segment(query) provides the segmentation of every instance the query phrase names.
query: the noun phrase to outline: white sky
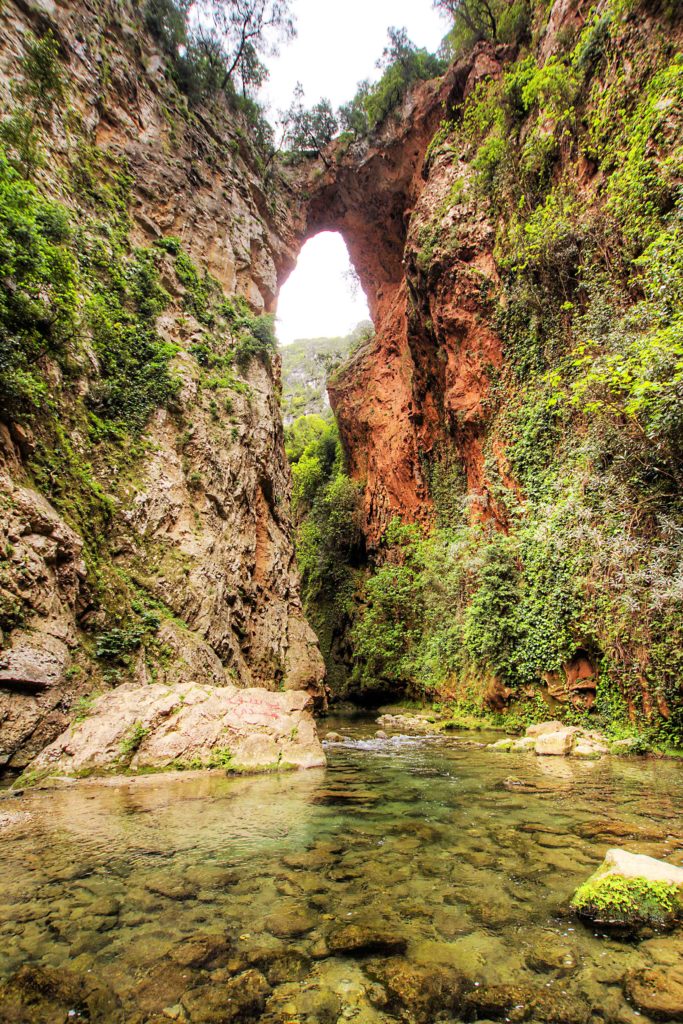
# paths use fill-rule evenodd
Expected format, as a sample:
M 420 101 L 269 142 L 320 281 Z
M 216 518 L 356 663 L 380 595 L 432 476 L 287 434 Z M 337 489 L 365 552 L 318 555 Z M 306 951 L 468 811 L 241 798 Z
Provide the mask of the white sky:
M 406 27 L 413 42 L 432 51 L 437 49 L 448 27 L 432 8 L 431 0 L 343 0 L 340 4 L 326 0 L 292 0 L 292 8 L 296 14 L 298 35 L 293 42 L 283 47 L 278 58 L 268 58 L 270 77 L 259 98 L 270 106 L 271 116 L 289 106 L 297 81 L 304 86 L 306 106 L 310 106 L 323 97 L 329 98 L 335 108 L 353 97 L 358 82 L 365 78 L 376 79 L 380 73 L 375 65 L 385 46 L 388 26 Z M 307 243 L 302 250 L 297 266 L 281 291 L 278 306 L 277 334 L 282 345 L 300 338 L 346 335 L 361 320 L 370 318 L 362 290 L 354 297 L 344 276 L 349 267 L 349 259 L 341 236 L 324 232 Z
M 281 290 L 278 303 L 276 328 L 279 343 L 285 345 L 302 338 L 345 336 L 362 320 L 370 318 L 365 296 L 359 287 L 353 295 L 349 280 L 344 276 L 350 268 L 349 257 L 341 235 L 330 232 L 322 232 L 306 243 L 301 251 L 297 266 Z

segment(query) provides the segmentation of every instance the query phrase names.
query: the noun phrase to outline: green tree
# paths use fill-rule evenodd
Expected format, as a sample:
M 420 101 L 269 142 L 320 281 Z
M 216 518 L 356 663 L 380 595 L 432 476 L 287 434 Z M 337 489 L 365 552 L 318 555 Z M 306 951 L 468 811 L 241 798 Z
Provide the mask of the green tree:
M 195 46 L 219 75 L 219 87 L 224 90 L 230 81 L 246 95 L 249 89 L 261 86 L 269 74 L 261 59 L 263 55 L 277 54 L 277 42 L 292 39 L 296 32 L 288 0 L 199 0 L 193 7 L 193 38 Z
M 284 142 L 291 151 L 322 156 L 327 165 L 323 151 L 333 138 L 338 128 L 338 122 L 329 100 L 322 99 L 310 109 L 306 109 L 303 102 L 304 92 L 302 84 L 297 83 L 292 103 L 283 116 L 284 134 Z
M 449 17 L 453 22 L 453 29 L 446 41 L 456 56 L 483 40 L 495 43 L 504 42 L 516 42 L 528 35 L 531 17 L 531 10 L 529 0 L 434 0 L 434 7 Z
M 443 73 L 446 64 L 423 48 L 418 48 L 409 39 L 405 28 L 388 28 L 389 41 L 376 65 L 384 72 L 379 81 L 371 86 L 366 80 L 360 84 L 353 100 L 340 109 L 339 116 L 343 129 L 361 135 L 373 130 L 398 106 L 412 84 L 417 81 L 433 78 Z

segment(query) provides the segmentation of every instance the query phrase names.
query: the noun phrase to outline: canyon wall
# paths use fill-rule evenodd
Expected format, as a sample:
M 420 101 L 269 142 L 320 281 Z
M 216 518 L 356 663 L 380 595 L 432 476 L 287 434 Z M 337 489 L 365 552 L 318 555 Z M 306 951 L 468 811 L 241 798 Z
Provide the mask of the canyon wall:
M 279 279 L 296 254 L 289 187 L 280 173 L 265 169 L 243 117 L 223 103 L 189 107 L 133 3 L 12 0 L 1 7 L 0 73 L 3 273 L 10 304 L 2 309 L 3 406 L 0 411 L 0 762 L 18 769 L 87 708 L 92 696 L 114 685 L 190 681 L 306 690 L 321 699 L 324 670 L 314 635 L 302 615 L 289 516 L 289 482 L 279 410 L 279 358 L 268 341 Z M 11 334 L 17 308 L 31 335 Z
M 507 45 L 480 42 L 452 65 L 441 80 L 416 84 L 373 134 L 336 140 L 310 174 L 307 231 L 341 230 L 370 303 L 377 335 L 341 368 L 328 386 L 352 477 L 362 485 L 365 534 L 374 564 L 404 563 L 412 593 L 403 608 L 389 571 L 360 598 L 361 631 L 370 659 L 364 681 L 443 693 L 486 691 L 494 708 L 522 696 L 532 705 L 539 698 L 660 725 L 669 736 L 681 738 L 679 528 L 681 520 L 680 359 L 676 356 L 681 277 L 679 260 L 683 126 L 681 118 L 681 10 L 649 0 L 559 1 L 549 7 L 536 3 L 528 29 Z M 440 531 L 427 548 L 393 549 L 384 532 L 394 517 Z M 390 663 L 361 621 L 403 635 L 402 668 Z
M 446 439 L 454 438 L 459 456 L 467 467 L 469 491 L 484 497 L 487 488 L 482 478 L 480 437 L 487 384 L 484 368 L 488 363 L 501 364 L 500 341 L 479 314 L 478 273 L 495 281 L 496 273 L 491 253 L 494 233 L 484 214 L 473 205 L 450 213 L 451 223 L 459 225 L 461 237 L 439 269 L 439 281 L 426 282 L 416 266 L 416 240 L 463 171 L 449 160 L 432 167 L 424 155 L 447 111 L 454 111 L 482 78 L 498 71 L 510 48 L 481 45 L 466 60 L 453 65 L 442 79 L 421 83 L 410 91 L 399 113 L 369 138 L 350 144 L 345 140 L 336 144 L 330 166 L 315 174 L 307 216 L 307 231 L 336 230 L 343 235 L 367 296 L 377 335 L 330 381 L 329 392 L 354 478 L 363 481 L 367 540 L 374 547 L 394 515 L 427 524 L 433 520 L 426 459 Z

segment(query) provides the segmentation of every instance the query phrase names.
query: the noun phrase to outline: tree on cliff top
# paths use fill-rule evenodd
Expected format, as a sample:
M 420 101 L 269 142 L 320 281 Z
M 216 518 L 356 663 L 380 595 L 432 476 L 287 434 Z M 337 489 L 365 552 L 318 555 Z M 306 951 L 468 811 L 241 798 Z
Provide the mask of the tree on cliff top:
M 265 54 L 274 55 L 277 51 L 277 42 L 291 39 L 295 34 L 294 20 L 291 14 L 289 0 L 199 0 L 191 8 L 194 40 L 204 57 L 220 71 L 220 88 L 225 89 L 229 82 L 240 86 L 244 94 L 251 87 L 261 87 L 269 72 L 260 57 Z
M 147 0 L 145 8 L 146 22 L 172 58 L 186 91 L 203 94 L 227 90 L 231 87 L 244 95 L 263 84 L 269 73 L 261 57 L 277 53 L 277 43 L 293 38 L 295 34 L 294 20 L 290 10 L 290 0 Z
M 359 136 L 366 134 L 380 124 L 400 103 L 410 87 L 416 81 L 429 79 L 441 75 L 445 69 L 446 64 L 423 48 L 418 48 L 409 38 L 405 28 L 390 27 L 388 31 L 389 41 L 376 65 L 384 72 L 379 81 L 373 84 L 366 80 L 360 83 L 355 97 L 351 102 L 342 106 L 339 111 L 339 118 L 342 128 Z
M 519 41 L 528 31 L 530 16 L 530 7 L 529 0 L 433 0 L 434 7 L 451 18 L 454 26 L 446 41 L 447 45 L 457 55 L 480 41 L 485 40 L 495 43 Z
M 297 83 L 292 104 L 281 116 L 284 134 L 284 142 L 288 149 L 295 153 L 303 153 L 320 156 L 328 167 L 329 165 L 322 152 L 325 147 L 333 139 L 338 127 L 338 122 L 329 100 L 324 98 L 308 110 L 304 105 L 304 91 L 301 83 Z

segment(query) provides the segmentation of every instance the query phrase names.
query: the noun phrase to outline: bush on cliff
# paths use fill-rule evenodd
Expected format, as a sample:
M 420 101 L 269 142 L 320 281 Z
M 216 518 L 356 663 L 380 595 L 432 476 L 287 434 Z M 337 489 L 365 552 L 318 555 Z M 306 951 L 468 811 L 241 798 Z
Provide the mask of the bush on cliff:
M 378 64 L 384 71 L 380 79 L 376 84 L 361 82 L 353 100 L 340 108 L 339 116 L 342 129 L 357 135 L 364 135 L 378 127 L 401 102 L 411 86 L 418 81 L 437 77 L 444 72 L 447 63 L 422 48 L 416 47 L 409 39 L 405 29 L 389 28 L 389 41 Z

